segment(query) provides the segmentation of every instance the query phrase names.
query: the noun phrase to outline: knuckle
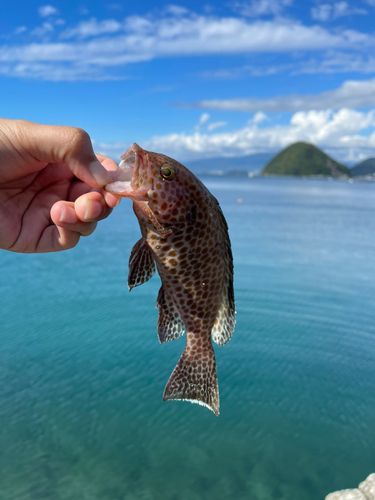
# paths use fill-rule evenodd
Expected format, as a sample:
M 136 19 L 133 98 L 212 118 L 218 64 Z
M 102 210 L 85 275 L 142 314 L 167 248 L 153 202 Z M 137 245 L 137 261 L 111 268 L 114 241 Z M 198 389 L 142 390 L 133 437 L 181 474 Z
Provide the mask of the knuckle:
M 97 225 L 97 222 L 89 222 L 85 224 L 85 227 L 82 232 L 82 236 L 88 236 L 92 234 L 95 230 Z
M 78 243 L 80 236 L 78 233 L 68 230 L 62 227 L 56 226 L 55 230 L 51 235 L 52 240 L 51 242 L 51 246 L 53 249 L 53 251 L 59 251 L 68 250 L 74 248 Z
M 101 220 L 105 219 L 112 213 L 113 209 L 108 207 L 107 206 L 104 210 L 100 219 Z
M 71 148 L 75 147 L 80 149 L 85 146 L 90 145 L 91 147 L 91 140 L 88 133 L 84 130 L 79 128 L 73 127 L 72 127 L 69 132 L 70 139 L 69 141 L 69 145 Z
M 65 127 L 65 138 L 63 150 L 63 159 L 69 158 L 72 154 L 73 156 L 82 151 L 91 151 L 92 145 L 90 137 L 88 133 L 82 129 L 75 127 Z
M 71 240 L 61 243 L 57 243 L 55 246 L 55 251 L 62 251 L 69 250 L 73 248 L 78 244 L 78 240 Z

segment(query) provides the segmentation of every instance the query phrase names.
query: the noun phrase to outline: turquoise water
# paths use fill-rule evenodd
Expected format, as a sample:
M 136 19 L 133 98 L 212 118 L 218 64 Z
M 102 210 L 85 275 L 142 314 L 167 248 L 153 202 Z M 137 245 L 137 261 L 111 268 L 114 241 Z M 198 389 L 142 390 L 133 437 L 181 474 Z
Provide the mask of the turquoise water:
M 243 500 L 319 500 L 332 490 L 355 486 L 375 468 L 375 184 L 301 179 L 278 179 L 206 178 L 205 182 L 219 200 L 230 228 L 235 264 L 235 287 L 237 303 L 237 326 L 231 343 L 216 350 L 221 401 L 220 417 L 195 404 L 162 401 L 163 389 L 184 347 L 185 338 L 160 346 L 156 334 L 158 277 L 128 294 L 126 283 L 128 255 L 140 232 L 129 202 L 125 199 L 111 217 L 100 224 L 97 231 L 71 251 L 45 255 L 17 255 L 1 251 L 0 382 L 0 500 Z

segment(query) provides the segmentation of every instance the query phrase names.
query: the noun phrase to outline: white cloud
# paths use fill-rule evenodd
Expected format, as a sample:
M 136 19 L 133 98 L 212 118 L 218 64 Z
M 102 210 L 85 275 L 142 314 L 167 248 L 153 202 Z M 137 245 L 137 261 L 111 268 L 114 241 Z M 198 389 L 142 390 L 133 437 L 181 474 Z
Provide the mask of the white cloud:
M 280 73 L 294 70 L 301 67 L 301 63 L 287 63 L 289 64 L 267 65 L 263 66 L 247 65 L 240 67 L 233 67 L 226 69 L 220 69 L 213 71 L 207 71 L 202 73 L 201 76 L 206 79 L 221 80 L 234 80 L 250 76 L 258 77 L 274 75 Z
M 208 131 L 212 131 L 216 129 L 227 125 L 227 122 L 221 121 L 219 122 L 214 122 L 210 124 L 207 125 L 207 129 Z
M 328 4 L 322 4 L 311 9 L 311 15 L 312 19 L 324 22 L 329 20 L 331 18 L 332 10 L 332 5 Z
M 291 51 L 322 50 L 338 47 L 358 48 L 362 49 L 366 46 L 375 46 L 375 38 L 371 35 L 350 30 L 339 32 L 331 32 L 324 28 L 317 26 L 305 26 L 300 23 L 282 20 L 249 22 L 244 19 L 232 18 L 216 18 L 200 16 L 187 17 L 183 19 L 171 18 L 159 19 L 153 21 L 137 16 L 125 19 L 124 26 L 130 32 L 126 35 L 114 37 L 103 41 L 99 39 L 97 45 L 98 51 L 101 46 L 103 52 L 116 48 L 115 52 L 138 54 L 142 55 L 146 52 L 154 57 L 218 54 L 274 52 L 279 53 Z M 106 32 L 114 32 L 119 30 L 121 26 L 117 21 L 107 20 L 99 22 L 94 19 L 81 23 L 69 32 L 70 37 L 98 36 Z M 68 47 L 84 49 L 90 46 L 88 44 L 76 46 L 72 42 Z
M 328 53 L 321 61 L 314 58 L 306 62 L 302 63 L 299 67 L 295 67 L 291 74 L 312 74 L 323 73 L 328 74 L 353 72 L 366 74 L 375 73 L 375 57 L 370 55 L 370 56 L 360 54 L 338 53 L 334 52 L 332 53 Z
M 262 122 L 268 119 L 267 115 L 265 113 L 261 112 L 256 112 L 252 120 L 253 123 L 257 124 Z
M 4 46 L 0 47 L 0 59 L 11 64 L 31 63 L 40 64 L 47 62 L 51 64 L 63 60 L 69 65 L 80 64 L 106 68 L 107 73 L 110 66 L 122 66 L 126 64 L 161 58 L 216 55 L 275 53 L 300 53 L 305 51 L 324 52 L 328 50 L 373 50 L 375 43 L 375 37 L 371 34 L 362 33 L 354 30 L 331 30 L 318 26 L 307 26 L 298 22 L 279 18 L 269 21 L 252 21 L 246 18 L 206 16 L 189 13 L 185 15 L 177 16 L 129 16 L 121 23 L 112 19 L 99 21 L 94 18 L 63 31 L 60 35 L 64 42 Z M 46 23 L 33 31 L 34 35 L 42 36 L 48 34 L 52 36 L 53 24 Z M 255 74 L 272 74 L 278 71 L 277 65 L 269 68 L 250 68 L 249 71 Z
M 59 13 L 58 9 L 50 5 L 47 5 L 39 7 L 38 12 L 41 18 L 42 17 L 46 17 L 57 14 Z
M 91 20 L 80 22 L 77 27 L 72 29 L 68 29 L 61 33 L 60 37 L 66 39 L 75 37 L 82 38 L 97 36 L 104 34 L 113 33 L 118 32 L 123 27 L 120 23 L 114 20 L 106 20 L 99 22 L 94 18 L 89 19 Z
M 169 5 L 164 9 L 165 13 L 170 14 L 174 16 L 181 16 L 185 15 L 189 13 L 189 10 L 184 7 L 176 5 Z
M 350 73 L 375 74 L 375 56 L 332 51 L 327 51 L 323 57 L 313 57 L 306 60 L 299 60 L 283 64 L 267 64 L 262 66 L 248 65 L 237 67 L 222 68 L 214 71 L 206 71 L 200 74 L 204 79 L 215 80 L 235 80 L 243 78 L 269 76 L 283 73 L 287 73 L 291 75 L 308 74 L 327 74 Z
M 210 119 L 210 115 L 206 113 L 203 113 L 200 117 L 198 124 L 201 125 L 205 123 Z
M 20 34 L 28 30 L 27 29 L 25 26 L 21 26 L 17 28 L 16 28 L 14 32 L 15 35 Z
M 42 26 L 36 28 L 30 33 L 33 35 L 42 37 L 43 36 L 54 31 L 54 28 L 52 24 L 48 22 L 44 22 Z
M 39 80 L 58 81 L 65 81 L 70 82 L 79 80 L 82 81 L 114 81 L 123 80 L 126 78 L 104 73 L 97 68 L 82 64 L 67 66 L 62 63 L 55 64 L 27 62 L 23 62 L 15 65 L 4 64 L 0 64 L 0 75 L 17 78 L 23 78 Z
M 292 4 L 293 0 L 254 0 L 250 2 L 235 2 L 233 5 L 233 10 L 244 16 L 251 17 L 257 17 L 267 15 L 278 15 L 288 6 Z
M 229 132 L 208 134 L 196 131 L 192 134 L 180 133 L 173 133 L 162 136 L 156 136 L 139 144 L 148 150 L 161 152 L 183 161 L 221 156 L 237 156 L 265 152 L 275 152 L 297 141 L 303 141 L 312 143 L 325 150 L 339 160 L 344 161 L 352 161 L 367 156 L 375 156 L 375 131 L 364 136 L 364 131 L 375 127 L 375 110 L 364 113 L 344 108 L 336 112 L 328 111 L 312 111 L 295 113 L 288 124 L 283 126 L 277 125 L 260 128 L 255 124 L 247 125 L 241 129 Z M 96 151 L 117 159 L 122 155 L 129 145 L 124 143 L 107 144 L 94 141 L 94 146 Z
M 199 132 L 201 126 L 208 122 L 210 119 L 210 115 L 207 113 L 203 113 L 200 117 L 198 123 L 195 128 L 195 131 Z M 217 128 L 227 125 L 227 123 L 225 122 L 214 122 L 206 125 L 208 131 L 211 131 Z
M 197 124 L 196 123 L 195 130 L 198 131 L 199 131 L 201 126 L 202 125 L 209 121 L 210 117 L 210 115 L 206 113 L 203 113 L 200 117 Z
M 367 10 L 360 8 L 355 7 L 351 7 L 346 1 L 341 1 L 330 4 L 321 4 L 311 9 L 311 15 L 313 19 L 324 22 L 334 20 L 340 17 L 346 16 L 357 15 L 364 15 L 368 14 Z
M 229 111 L 252 112 L 262 111 L 273 112 L 293 112 L 301 110 L 315 110 L 336 109 L 344 107 L 357 108 L 366 108 L 374 106 L 375 102 L 375 79 L 364 81 L 346 81 L 337 89 L 313 95 L 294 95 L 278 96 L 267 99 L 246 98 L 240 99 L 214 100 L 207 100 L 194 103 L 191 107 Z

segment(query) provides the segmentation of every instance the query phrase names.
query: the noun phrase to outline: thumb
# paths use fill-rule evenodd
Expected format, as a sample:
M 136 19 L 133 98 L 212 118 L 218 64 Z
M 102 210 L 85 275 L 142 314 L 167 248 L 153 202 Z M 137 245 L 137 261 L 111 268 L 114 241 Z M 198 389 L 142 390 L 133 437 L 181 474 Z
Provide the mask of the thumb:
M 21 139 L 17 149 L 21 148 L 25 153 L 32 156 L 35 161 L 45 163 L 62 163 L 66 165 L 76 177 L 92 187 L 99 188 L 112 181 L 112 177 L 97 159 L 93 150 L 91 140 L 87 132 L 79 128 L 66 126 L 58 126 L 42 125 L 25 121 L 12 121 L 12 127 L 18 128 L 17 133 L 17 140 Z

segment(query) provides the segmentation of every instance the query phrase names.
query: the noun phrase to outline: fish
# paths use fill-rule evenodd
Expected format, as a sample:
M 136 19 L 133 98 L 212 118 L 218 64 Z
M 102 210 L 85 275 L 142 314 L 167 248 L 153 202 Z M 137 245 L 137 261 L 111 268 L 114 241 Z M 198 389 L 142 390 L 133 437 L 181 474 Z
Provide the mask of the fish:
M 129 291 L 145 283 L 158 271 L 162 283 L 157 298 L 156 306 L 158 310 L 157 332 L 160 343 L 176 340 L 186 332 L 186 346 L 166 385 L 163 396 L 164 400 L 185 400 L 205 406 L 219 416 L 219 393 L 215 355 L 211 339 L 219 346 L 223 346 L 231 339 L 235 325 L 235 302 L 233 282 L 233 260 L 227 223 L 218 202 L 203 183 L 185 166 L 166 155 L 147 151 L 134 143 L 124 154 L 117 170 L 113 175 L 113 181 L 105 186 L 106 191 L 132 200 L 134 212 L 140 225 L 141 237 L 131 250 L 129 262 L 128 285 Z

